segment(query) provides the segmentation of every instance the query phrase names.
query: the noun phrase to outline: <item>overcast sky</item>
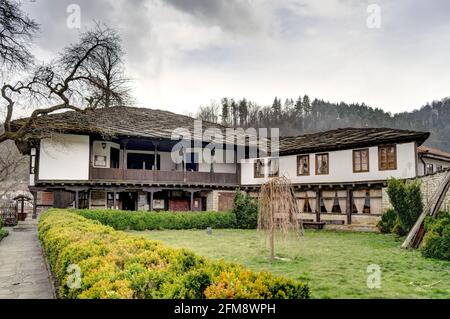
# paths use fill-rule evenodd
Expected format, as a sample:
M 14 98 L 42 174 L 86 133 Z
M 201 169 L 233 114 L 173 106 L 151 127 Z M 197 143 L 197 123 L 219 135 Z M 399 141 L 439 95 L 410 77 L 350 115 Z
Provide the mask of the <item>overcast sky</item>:
M 409 111 L 430 101 L 450 96 L 450 0 L 382 0 L 378 1 L 356 0 L 224 0 L 220 1 L 208 0 L 68 0 L 23 0 L 24 10 L 41 25 L 41 34 L 35 42 L 37 57 L 46 61 L 68 44 L 75 41 L 79 32 L 93 25 L 92 19 L 104 22 L 117 29 L 122 36 L 126 57 L 127 75 L 133 79 L 133 90 L 138 106 L 165 109 L 182 113 L 194 112 L 197 107 L 226 96 L 238 99 L 245 97 L 264 105 L 272 103 L 274 96 L 295 98 L 300 94 L 332 101 L 360 102 L 392 112 Z M 68 27 L 67 20 L 70 15 L 67 11 L 69 4 L 77 4 L 81 10 L 81 29 Z M 380 26 L 376 29 L 377 23 L 376 8 L 380 8 Z

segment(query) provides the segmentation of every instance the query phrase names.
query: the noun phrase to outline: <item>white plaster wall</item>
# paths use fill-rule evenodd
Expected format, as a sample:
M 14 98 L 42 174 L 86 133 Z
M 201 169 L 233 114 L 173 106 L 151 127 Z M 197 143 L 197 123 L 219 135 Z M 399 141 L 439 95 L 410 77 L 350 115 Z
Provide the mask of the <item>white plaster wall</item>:
M 329 174 L 325 175 L 315 175 L 315 153 L 309 154 L 310 158 L 310 176 L 297 176 L 297 155 L 285 156 L 280 157 L 279 162 L 280 176 L 285 176 L 290 179 L 293 183 L 328 183 L 351 182 L 385 180 L 391 177 L 402 178 L 411 178 L 416 176 L 416 166 L 415 143 L 406 143 L 402 144 L 397 144 L 397 170 L 392 170 L 380 171 L 378 168 L 378 147 L 369 147 L 369 172 L 357 173 L 353 173 L 353 165 L 352 150 L 345 150 L 329 152 Z M 242 161 L 241 182 L 245 185 L 258 184 L 266 182 L 269 178 L 254 178 L 254 161 Z
M 42 139 L 40 142 L 39 167 L 39 180 L 88 180 L 89 176 L 89 136 L 82 135 L 56 134 L 50 139 Z
M 91 162 L 92 162 L 94 167 L 106 168 L 110 168 L 110 160 L 111 148 L 115 148 L 120 150 L 120 145 L 116 143 L 111 142 L 99 141 L 94 141 L 93 143 L 92 156 Z M 95 155 L 107 156 L 106 157 L 106 166 L 95 166 L 95 162 L 94 161 Z M 106 143 L 106 146 L 103 150 L 102 143 Z

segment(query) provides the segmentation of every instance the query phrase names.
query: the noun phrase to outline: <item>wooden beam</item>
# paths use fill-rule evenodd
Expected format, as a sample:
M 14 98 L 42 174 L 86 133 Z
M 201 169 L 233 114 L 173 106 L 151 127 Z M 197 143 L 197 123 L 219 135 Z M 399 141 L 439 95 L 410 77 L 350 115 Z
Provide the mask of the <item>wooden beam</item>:
M 351 224 L 352 222 L 352 190 L 349 186 L 347 189 L 347 224 Z
M 320 188 L 316 188 L 316 222 L 320 222 L 320 218 L 321 204 Z
M 79 191 L 77 190 L 75 190 L 75 208 L 78 209 L 79 207 Z
M 37 217 L 37 191 L 34 191 L 33 194 L 33 208 L 32 219 L 36 219 Z

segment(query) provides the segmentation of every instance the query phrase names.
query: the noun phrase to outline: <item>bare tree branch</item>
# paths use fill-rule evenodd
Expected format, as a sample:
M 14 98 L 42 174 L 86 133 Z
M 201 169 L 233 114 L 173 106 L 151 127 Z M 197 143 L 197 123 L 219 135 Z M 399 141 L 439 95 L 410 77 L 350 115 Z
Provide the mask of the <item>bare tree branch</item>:
M 18 69 L 25 69 L 31 65 L 33 60 L 33 57 L 29 50 L 30 43 L 34 35 L 38 29 L 38 24 L 27 16 L 21 9 L 19 2 L 8 0 L 0 0 L 0 63 L 7 68 Z

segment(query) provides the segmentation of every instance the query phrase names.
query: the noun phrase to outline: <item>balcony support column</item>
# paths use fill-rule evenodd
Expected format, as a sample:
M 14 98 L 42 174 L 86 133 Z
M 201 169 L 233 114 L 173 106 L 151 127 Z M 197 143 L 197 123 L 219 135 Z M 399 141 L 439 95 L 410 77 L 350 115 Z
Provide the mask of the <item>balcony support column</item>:
M 124 140 L 123 149 L 123 157 L 122 161 L 123 165 L 122 170 L 122 180 L 124 180 L 126 175 L 126 171 L 125 171 L 127 167 L 127 158 L 126 154 L 127 150 L 127 146 L 128 140 Z
M 352 222 L 352 189 L 353 188 L 349 187 L 347 189 L 347 224 L 351 224 Z
M 316 222 L 320 222 L 321 221 L 320 216 L 321 212 L 321 188 L 319 187 L 317 188 L 316 189 Z
M 79 207 L 79 190 L 77 190 L 79 189 L 75 190 L 75 208 L 78 209 Z
M 154 163 L 153 170 L 157 170 L 158 164 L 158 142 L 153 142 L 154 146 Z
M 194 195 L 194 191 L 193 190 L 189 190 L 190 194 L 190 211 L 193 211 Z
M 153 211 L 153 202 L 154 192 L 152 191 L 148 193 L 150 194 L 149 202 L 150 200 L 149 205 L 149 211 Z

